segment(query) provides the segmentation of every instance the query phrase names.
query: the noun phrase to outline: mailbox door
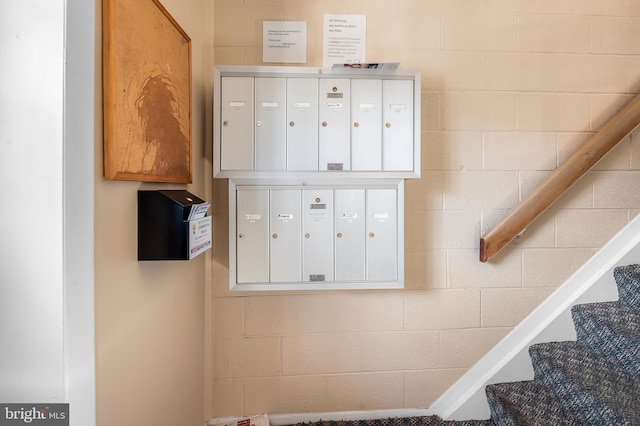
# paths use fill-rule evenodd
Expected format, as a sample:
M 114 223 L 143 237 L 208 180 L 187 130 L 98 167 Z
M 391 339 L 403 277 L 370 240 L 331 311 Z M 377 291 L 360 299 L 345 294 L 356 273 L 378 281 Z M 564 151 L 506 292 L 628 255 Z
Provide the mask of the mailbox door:
M 287 137 L 287 169 L 294 171 L 318 171 L 318 78 L 287 78 L 287 117 L 286 121 Z
M 319 170 L 350 170 L 350 79 L 319 79 L 319 123 Z
M 351 84 L 351 170 L 376 171 L 382 170 L 382 81 L 378 79 L 352 79 Z
M 405 171 L 413 169 L 414 135 L 414 90 L 413 81 L 405 80 L 383 80 L 383 87 L 383 171 Z
M 335 211 L 335 281 L 365 281 L 365 189 L 336 189 L 334 193 Z
M 237 190 L 236 194 L 237 198 L 237 229 L 236 242 L 237 264 L 237 283 L 251 283 L 268 282 L 269 278 L 268 268 L 269 256 L 269 227 L 269 190 Z
M 303 270 L 302 282 L 313 282 L 333 281 L 333 222 L 333 191 L 324 189 L 304 189 L 303 194 Z
M 301 223 L 301 189 L 272 189 L 270 195 L 270 282 L 301 282 L 301 277 L 302 252 Z
M 368 189 L 366 206 L 367 210 L 366 261 L 366 279 L 370 281 L 395 281 L 397 277 L 397 246 L 398 242 L 397 215 L 397 191 L 393 189 Z
M 221 119 L 222 125 L 221 130 L 221 170 L 253 170 L 254 144 L 254 77 L 223 77 L 221 81 Z
M 255 78 L 255 170 L 285 170 L 286 164 L 286 78 Z

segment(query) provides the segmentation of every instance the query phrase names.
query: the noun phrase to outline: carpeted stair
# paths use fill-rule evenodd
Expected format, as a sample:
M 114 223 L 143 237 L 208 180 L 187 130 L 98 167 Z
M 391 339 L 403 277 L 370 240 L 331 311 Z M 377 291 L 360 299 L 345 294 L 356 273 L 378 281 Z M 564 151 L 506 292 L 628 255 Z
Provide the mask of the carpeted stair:
M 619 301 L 575 305 L 572 309 L 572 314 L 578 341 L 554 342 L 531 345 L 529 351 L 534 369 L 534 380 L 493 384 L 486 386 L 486 393 L 491 411 L 491 420 L 477 421 L 445 421 L 435 416 L 353 421 L 322 421 L 312 424 L 318 426 L 561 426 L 569 425 L 582 426 L 640 426 L 640 264 L 616 267 L 613 274 L 618 287 Z
M 572 315 L 577 334 L 577 341 L 544 343 L 532 345 L 529 350 L 534 370 L 534 379 L 530 381 L 487 385 L 486 392 L 494 423 L 499 426 L 516 425 L 640 425 L 640 264 L 614 268 L 614 276 L 619 292 L 619 301 L 578 305 L 572 307 Z

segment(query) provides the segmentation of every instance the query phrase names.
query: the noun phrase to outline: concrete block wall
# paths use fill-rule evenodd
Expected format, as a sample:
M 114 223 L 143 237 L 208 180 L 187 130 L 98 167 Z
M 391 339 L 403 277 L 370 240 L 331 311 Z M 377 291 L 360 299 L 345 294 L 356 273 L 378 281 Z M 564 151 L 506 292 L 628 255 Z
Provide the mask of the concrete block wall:
M 213 251 L 213 399 L 210 403 L 215 416 L 415 408 L 425 408 L 640 211 L 640 130 L 630 135 L 507 248 L 488 264 L 478 262 L 478 238 L 640 90 L 640 0 L 555 0 L 375 0 L 215 0 L 214 64 L 262 65 L 262 21 L 267 20 L 307 21 L 307 66 L 322 66 L 323 13 L 367 15 L 367 62 L 399 61 L 404 69 L 419 69 L 422 74 L 422 179 L 406 182 L 405 243 L 405 290 L 349 292 L 232 293 L 228 289 L 228 209 L 226 181 L 214 181 L 213 214 L 216 246 Z

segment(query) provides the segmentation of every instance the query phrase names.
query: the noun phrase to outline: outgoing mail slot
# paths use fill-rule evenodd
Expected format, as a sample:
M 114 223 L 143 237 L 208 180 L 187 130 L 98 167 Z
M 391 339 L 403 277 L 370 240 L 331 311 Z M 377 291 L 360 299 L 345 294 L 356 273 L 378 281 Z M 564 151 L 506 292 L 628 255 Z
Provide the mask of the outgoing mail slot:
M 318 189 L 303 190 L 303 258 L 302 281 L 307 282 L 321 282 L 334 280 L 333 269 L 333 194 L 333 190 Z
M 138 195 L 138 261 L 174 260 L 189 260 L 211 248 L 211 217 L 205 216 L 210 204 L 184 190 L 139 190 Z

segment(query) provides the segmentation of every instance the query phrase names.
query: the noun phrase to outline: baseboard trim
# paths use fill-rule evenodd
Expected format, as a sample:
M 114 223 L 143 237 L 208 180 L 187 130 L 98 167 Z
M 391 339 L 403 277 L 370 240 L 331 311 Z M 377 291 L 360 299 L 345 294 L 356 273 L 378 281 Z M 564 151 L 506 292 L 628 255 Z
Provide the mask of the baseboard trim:
M 305 423 L 322 421 L 361 420 L 369 420 L 389 418 L 399 418 L 421 416 L 427 416 L 427 409 L 393 409 L 389 410 L 356 411 L 340 412 L 314 413 L 284 414 L 269 415 L 270 425 L 279 426 L 301 423 Z
M 350 411 L 336 412 L 321 412 L 307 413 L 285 414 L 278 414 L 268 415 L 270 426 L 280 426 L 291 425 L 301 423 L 309 423 L 323 421 L 341 421 L 370 420 L 392 418 L 401 418 L 427 416 L 427 409 L 391 409 L 387 410 Z M 238 419 L 237 417 L 226 417 L 224 418 L 215 418 L 208 421 L 205 426 L 231 422 Z

